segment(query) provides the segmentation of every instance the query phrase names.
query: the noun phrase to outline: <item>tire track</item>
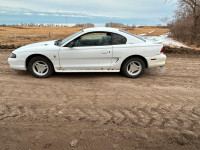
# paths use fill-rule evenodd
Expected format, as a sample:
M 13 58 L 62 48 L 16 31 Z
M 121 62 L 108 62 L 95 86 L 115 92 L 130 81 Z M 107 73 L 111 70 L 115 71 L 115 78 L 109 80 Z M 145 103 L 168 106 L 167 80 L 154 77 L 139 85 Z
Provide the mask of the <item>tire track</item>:
M 134 107 L 128 108 L 129 107 L 122 108 L 100 109 L 86 108 L 88 109 L 78 108 L 73 108 L 65 110 L 64 108 L 54 107 L 44 108 L 33 106 L 29 107 L 25 107 L 21 105 L 17 106 L 8 106 L 0 105 L 1 110 L 0 113 L 0 121 L 3 121 L 7 119 L 13 119 L 13 118 L 21 120 L 36 120 L 34 119 L 40 120 L 57 119 L 62 118 L 69 121 L 80 121 L 97 123 L 108 124 L 114 124 L 120 126 L 134 126 L 134 127 L 138 126 L 147 128 L 148 127 L 156 127 L 162 129 L 169 128 L 177 130 L 184 130 L 182 129 L 193 131 L 199 129 L 200 125 L 200 118 L 198 115 L 194 116 L 194 112 L 196 109 L 196 107 L 191 107 L 191 109 L 186 111 L 183 108 L 175 111 L 172 108 L 173 105 L 167 106 L 159 104 L 157 107 L 150 107 L 149 105 L 141 108 Z

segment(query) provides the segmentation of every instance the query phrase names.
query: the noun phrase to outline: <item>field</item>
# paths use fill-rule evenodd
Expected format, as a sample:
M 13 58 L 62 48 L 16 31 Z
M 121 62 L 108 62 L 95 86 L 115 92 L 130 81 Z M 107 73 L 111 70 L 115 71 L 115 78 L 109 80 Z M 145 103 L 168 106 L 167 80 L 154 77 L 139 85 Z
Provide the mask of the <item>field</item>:
M 0 42 L 1 48 L 16 48 L 21 46 L 24 45 L 32 43 L 44 41 L 58 39 L 62 39 L 82 29 L 83 28 L 74 28 L 56 27 L 31 27 L 13 26 L 10 27 L 8 26 L 4 27 L 0 27 Z
M 8 27 L 0 27 L 0 48 L 15 48 L 28 44 L 38 42 L 50 40 L 54 40 L 63 39 L 72 34 L 82 29 L 83 28 L 63 27 L 30 27 L 14 26 L 10 26 L 12 27 L 6 26 Z M 151 27 L 145 27 L 143 28 L 136 28 L 132 29 L 124 28 L 123 29 L 128 31 L 134 34 L 146 34 L 146 32 L 148 36 L 153 36 L 160 35 L 164 33 L 168 32 L 168 29 L 157 28 Z M 152 31 L 155 31 L 151 33 L 148 33 Z
M 169 29 L 165 28 L 159 28 L 148 26 L 140 28 L 135 28 L 131 30 L 132 29 L 128 30 L 130 29 L 124 29 L 131 33 L 137 35 L 153 36 L 158 36 L 169 32 Z
M 53 77 L 46 79 L 37 79 L 31 76 L 28 72 L 20 71 L 15 71 L 9 68 L 7 61 L 11 50 L 0 50 L 0 140 L 0 150 L 38 150 L 42 149 L 61 150 L 67 149 L 86 150 L 131 150 L 135 149 L 140 150 L 150 149 L 157 150 L 200 150 L 200 64 L 199 53 L 191 53 L 187 51 L 184 53 L 173 50 L 169 49 L 165 52 L 169 52 L 166 67 L 146 70 L 144 75 L 140 78 L 136 79 L 130 79 L 122 77 L 119 73 L 78 73 L 54 74 Z

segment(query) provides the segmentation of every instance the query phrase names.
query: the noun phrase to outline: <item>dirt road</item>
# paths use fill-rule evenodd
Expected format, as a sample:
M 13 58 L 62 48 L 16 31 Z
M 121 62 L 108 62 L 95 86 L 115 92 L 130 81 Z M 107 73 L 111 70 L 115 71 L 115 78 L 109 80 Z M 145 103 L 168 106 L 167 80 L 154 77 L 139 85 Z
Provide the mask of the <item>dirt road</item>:
M 165 68 L 150 69 L 145 71 L 145 74 L 141 78 L 135 79 L 130 79 L 122 77 L 117 73 L 84 73 L 54 74 L 51 78 L 45 79 L 37 79 L 33 77 L 27 72 L 11 70 L 7 63 L 7 57 L 9 57 L 10 51 L 2 50 L 0 52 L 0 149 L 11 150 L 21 149 L 28 150 L 53 149 L 51 150 L 86 149 L 99 149 L 106 150 L 117 149 L 121 150 L 144 149 L 200 149 L 200 60 L 199 56 L 191 55 L 172 54 L 168 55 L 167 64 Z

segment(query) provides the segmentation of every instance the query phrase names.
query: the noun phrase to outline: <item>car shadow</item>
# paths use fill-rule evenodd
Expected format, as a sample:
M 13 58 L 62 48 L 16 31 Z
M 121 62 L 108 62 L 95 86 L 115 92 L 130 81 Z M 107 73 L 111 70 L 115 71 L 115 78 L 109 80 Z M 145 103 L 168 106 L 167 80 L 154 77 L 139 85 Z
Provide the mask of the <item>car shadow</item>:
M 102 73 L 96 73 L 92 72 L 90 73 L 86 72 L 88 73 L 80 72 L 82 73 L 54 73 L 52 77 L 55 78 L 66 78 L 64 77 L 71 78 L 104 78 L 109 77 L 116 78 L 121 76 L 121 74 L 119 73 L 106 73 L 108 72 Z

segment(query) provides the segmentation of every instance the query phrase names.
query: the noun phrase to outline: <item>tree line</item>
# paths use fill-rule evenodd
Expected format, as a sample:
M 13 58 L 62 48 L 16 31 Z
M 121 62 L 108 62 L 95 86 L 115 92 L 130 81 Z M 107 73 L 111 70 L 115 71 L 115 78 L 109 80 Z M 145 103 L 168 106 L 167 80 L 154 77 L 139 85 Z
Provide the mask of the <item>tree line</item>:
M 178 40 L 188 44 L 191 45 L 195 45 L 199 47 L 200 47 L 200 0 L 179 0 L 178 3 L 178 7 L 176 11 L 175 12 L 174 20 L 168 23 L 168 26 L 171 32 L 172 37 Z
M 19 24 L 11 24 L 13 25 L 0 24 L 0 26 L 16 26 L 31 27 L 70 27 L 68 25 L 60 24 L 61 25 L 57 24 L 42 24 L 28 23 L 23 23 Z M 71 27 L 94 27 L 95 25 L 91 23 L 84 23 L 82 24 L 76 24 L 73 26 Z

